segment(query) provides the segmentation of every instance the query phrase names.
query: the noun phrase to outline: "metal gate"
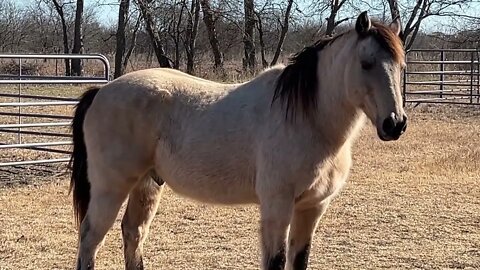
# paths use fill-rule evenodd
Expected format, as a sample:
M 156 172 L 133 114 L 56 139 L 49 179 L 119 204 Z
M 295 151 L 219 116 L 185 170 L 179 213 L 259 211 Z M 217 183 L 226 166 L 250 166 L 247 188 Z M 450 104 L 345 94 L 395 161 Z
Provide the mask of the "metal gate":
M 477 49 L 415 49 L 407 52 L 406 59 L 407 67 L 404 73 L 403 93 L 404 102 L 409 103 L 432 103 L 457 104 L 480 105 L 480 51 Z
M 0 54 L 0 100 L 0 167 L 10 166 L 66 162 L 70 153 L 71 137 L 69 129 L 73 105 L 77 104 L 77 98 L 87 84 L 106 84 L 109 80 L 110 68 L 108 60 L 104 55 L 48 55 L 32 54 L 20 55 Z M 78 59 L 92 67 L 92 72 L 85 69 L 84 76 L 64 76 L 63 62 L 73 59 Z M 31 70 L 32 63 L 49 63 L 44 64 L 46 71 Z M 65 88 L 69 87 L 77 94 L 63 95 L 59 85 Z

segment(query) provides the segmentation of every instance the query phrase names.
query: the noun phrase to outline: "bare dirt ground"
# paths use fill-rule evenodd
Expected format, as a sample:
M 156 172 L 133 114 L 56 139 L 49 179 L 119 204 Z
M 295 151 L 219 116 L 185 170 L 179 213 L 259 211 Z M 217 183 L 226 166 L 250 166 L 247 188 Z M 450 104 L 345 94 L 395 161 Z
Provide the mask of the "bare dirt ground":
M 311 254 L 311 269 L 480 269 L 480 108 L 463 110 L 439 109 L 435 107 L 409 108 L 410 124 L 408 132 L 398 142 L 384 143 L 378 140 L 372 127 L 366 127 L 355 146 L 354 165 L 348 184 L 329 209 L 318 227 Z M 74 269 L 77 233 L 74 227 L 71 203 L 68 193 L 68 177 L 62 168 L 52 166 L 45 168 L 21 169 L 9 168 L 10 172 L 1 171 L 0 202 L 0 269 Z M 147 269 L 259 269 L 258 227 L 258 215 L 255 206 L 221 207 L 199 204 L 178 196 L 167 189 L 145 246 L 145 263 Z M 98 256 L 98 269 L 123 269 L 120 215 Z

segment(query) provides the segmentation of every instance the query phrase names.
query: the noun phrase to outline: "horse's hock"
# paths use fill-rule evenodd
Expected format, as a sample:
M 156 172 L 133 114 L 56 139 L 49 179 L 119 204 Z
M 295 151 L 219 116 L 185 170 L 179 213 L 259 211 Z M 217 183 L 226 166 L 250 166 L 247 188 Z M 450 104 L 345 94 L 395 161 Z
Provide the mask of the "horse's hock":
M 108 60 L 104 55 L 52 55 L 30 54 L 23 55 L 9 54 L 0 54 L 0 170 L 4 172 L 14 172 L 16 168 L 21 170 L 26 165 L 36 165 L 37 171 L 45 170 L 45 166 L 63 163 L 69 160 L 71 140 L 70 125 L 73 107 L 77 102 L 77 97 L 90 85 L 103 85 L 109 81 L 110 68 Z M 72 59 L 81 59 L 84 67 L 84 72 L 82 76 L 66 76 L 65 64 Z

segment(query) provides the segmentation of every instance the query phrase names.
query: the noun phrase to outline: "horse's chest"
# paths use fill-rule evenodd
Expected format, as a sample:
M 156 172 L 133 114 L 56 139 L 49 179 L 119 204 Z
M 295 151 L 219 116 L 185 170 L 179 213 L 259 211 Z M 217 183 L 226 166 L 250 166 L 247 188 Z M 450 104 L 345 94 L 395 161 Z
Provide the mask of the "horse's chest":
M 336 195 L 344 185 L 348 177 L 351 165 L 351 157 L 346 152 L 346 155 L 342 155 L 334 159 L 326 165 L 317 167 L 316 177 L 309 181 L 305 181 L 303 190 L 297 194 L 297 203 L 300 204 L 310 205 L 317 204 Z

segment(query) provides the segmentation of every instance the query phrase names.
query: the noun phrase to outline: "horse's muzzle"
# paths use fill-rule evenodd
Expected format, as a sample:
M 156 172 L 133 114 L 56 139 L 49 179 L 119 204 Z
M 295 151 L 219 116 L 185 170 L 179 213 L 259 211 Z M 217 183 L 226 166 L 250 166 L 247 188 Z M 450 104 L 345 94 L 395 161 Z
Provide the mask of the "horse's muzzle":
M 378 134 L 381 140 L 386 141 L 395 140 L 399 139 L 402 134 L 405 133 L 407 126 L 407 116 L 405 115 L 400 119 L 397 118 L 395 114 L 392 113 L 392 115 L 388 117 L 383 121 L 381 133 L 379 130 Z

